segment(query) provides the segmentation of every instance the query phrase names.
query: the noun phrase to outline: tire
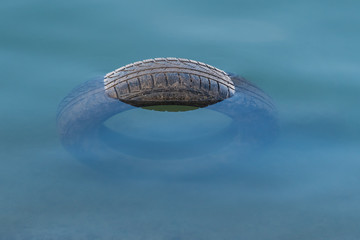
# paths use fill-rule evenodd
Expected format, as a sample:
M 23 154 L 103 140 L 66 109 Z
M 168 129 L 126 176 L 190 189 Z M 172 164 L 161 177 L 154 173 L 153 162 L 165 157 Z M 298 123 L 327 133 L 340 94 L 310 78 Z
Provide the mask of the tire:
M 133 63 L 120 68 L 106 75 L 104 81 L 106 94 L 112 98 L 118 99 L 134 106 L 174 105 L 183 105 L 201 107 L 207 106 L 223 100 L 233 96 L 235 92 L 235 87 L 231 79 L 225 72 L 214 67 L 203 63 L 191 60 L 178 58 L 155 58 Z
M 84 83 L 68 94 L 59 105 L 57 120 L 57 126 L 62 145 L 77 158 L 88 164 L 94 164 L 98 167 L 109 166 L 120 164 L 123 169 L 149 165 L 146 155 L 150 152 L 158 153 L 157 159 L 164 159 L 160 164 L 154 164 L 154 168 L 166 167 L 173 168 L 197 169 L 210 166 L 209 161 L 216 163 L 229 159 L 240 159 L 242 153 L 273 141 L 277 134 L 278 130 L 276 109 L 270 97 L 259 88 L 245 79 L 236 75 L 228 74 L 207 65 L 203 66 L 199 63 L 194 61 L 177 59 L 172 61 L 164 58 L 152 61 L 148 60 L 128 65 L 108 74 L 103 78 L 95 79 Z M 114 115 L 134 108 L 152 105 L 167 105 L 174 104 L 192 106 L 201 106 L 224 114 L 232 118 L 233 122 L 229 130 L 229 143 L 225 146 L 230 147 L 232 151 L 223 151 L 218 138 L 212 139 L 214 145 L 207 145 L 206 149 L 199 147 L 198 152 L 198 160 L 185 163 L 180 159 L 176 162 L 168 160 L 170 155 L 163 155 L 163 149 L 174 147 L 174 155 L 182 153 L 185 159 L 193 159 L 194 155 L 186 156 L 188 152 L 192 154 L 192 150 L 181 148 L 181 143 L 175 147 L 170 145 L 135 141 L 127 138 L 105 127 L 103 122 Z M 176 69 L 179 74 L 195 76 L 195 69 L 203 78 L 205 70 L 217 76 L 216 84 L 227 87 L 229 94 L 223 95 L 215 88 L 198 88 L 193 91 L 189 84 L 193 83 L 190 77 L 182 79 L 181 84 L 173 85 L 154 84 L 148 89 L 144 87 L 148 82 L 139 76 L 150 76 L 155 74 L 154 66 L 172 66 L 177 64 L 182 67 Z M 139 87 L 137 91 L 130 91 L 135 87 L 129 83 L 136 78 Z M 121 94 L 114 92 L 125 86 L 131 90 Z M 191 145 L 195 146 L 201 146 L 202 139 L 198 139 Z M 169 68 L 156 68 L 164 71 L 170 77 Z M 179 101 L 175 96 L 182 96 Z M 199 77 L 199 85 L 203 80 Z M 174 95 L 168 94 L 174 91 Z M 217 151 L 217 155 L 212 152 Z

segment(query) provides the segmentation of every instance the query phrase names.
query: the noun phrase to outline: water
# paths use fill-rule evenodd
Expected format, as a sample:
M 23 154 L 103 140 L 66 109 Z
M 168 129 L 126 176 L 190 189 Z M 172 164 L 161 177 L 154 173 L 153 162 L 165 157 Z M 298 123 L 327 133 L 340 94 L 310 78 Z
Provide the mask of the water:
M 0 68 L 2 76 L 0 92 L 1 103 L 0 138 L 0 239 L 272 239 L 360 239 L 359 176 L 360 112 L 356 105 L 360 101 L 359 66 L 359 2 L 355 1 L 183 1 L 74 1 L 73 2 L 19 1 L 3 1 L 0 10 Z M 174 177 L 169 177 L 164 169 L 140 176 L 136 170 L 124 177 L 107 174 L 78 160 L 61 146 L 56 130 L 56 113 L 58 104 L 75 86 L 134 61 L 161 56 L 173 56 L 193 59 L 211 64 L 226 71 L 238 73 L 258 85 L 273 98 L 278 108 L 281 133 L 272 145 L 238 161 L 198 165 L 190 171 L 186 167 L 194 163 L 191 158 L 186 162 L 173 156 L 179 167 L 169 169 Z M 160 165 L 167 160 L 154 158 L 143 166 Z M 141 124 L 138 129 L 148 129 L 147 134 L 137 132 L 137 138 L 147 138 L 152 131 Z M 117 116 L 124 121 L 133 114 L 142 116 L 147 110 Z M 134 129 L 116 129 L 130 134 Z M 172 128 L 176 137 L 181 135 Z M 226 124 L 226 119 L 217 120 Z

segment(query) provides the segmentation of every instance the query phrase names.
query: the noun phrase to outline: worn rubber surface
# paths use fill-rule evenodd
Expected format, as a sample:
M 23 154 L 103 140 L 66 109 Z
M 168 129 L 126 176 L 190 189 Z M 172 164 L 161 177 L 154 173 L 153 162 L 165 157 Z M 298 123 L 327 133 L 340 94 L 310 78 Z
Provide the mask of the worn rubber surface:
M 105 88 L 106 94 L 112 98 L 118 99 L 126 103 L 136 106 L 171 105 L 181 105 L 201 107 L 207 106 L 223 100 L 233 96 L 235 92 L 235 87 L 233 82 L 229 76 L 223 71 L 207 64 L 191 60 L 179 58 L 156 58 L 137 62 L 127 65 L 107 74 L 104 79 Z

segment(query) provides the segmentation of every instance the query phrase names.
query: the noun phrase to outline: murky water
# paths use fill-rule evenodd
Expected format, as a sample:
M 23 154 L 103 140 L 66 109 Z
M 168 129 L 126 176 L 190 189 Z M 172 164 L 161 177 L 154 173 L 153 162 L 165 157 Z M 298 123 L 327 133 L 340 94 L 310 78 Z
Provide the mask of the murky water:
M 345 240 L 360 239 L 360 149 L 360 112 L 357 105 L 360 101 L 359 66 L 359 2 L 355 1 L 176 1 L 91 1 L 53 2 L 40 0 L 24 1 L 3 1 L 0 8 L 0 68 L 2 78 L 0 92 L 0 239 L 167 239 L 171 240 L 190 239 L 308 239 Z M 67 151 L 60 143 L 56 127 L 57 104 L 77 85 L 128 63 L 144 59 L 163 56 L 173 56 L 193 59 L 208 63 L 229 72 L 238 73 L 256 84 L 271 96 L 277 106 L 280 131 L 278 138 L 270 144 L 239 155 L 231 136 L 231 119 L 224 115 L 203 109 L 179 113 L 134 109 L 115 116 L 106 123 L 108 127 L 132 139 L 128 147 L 127 158 L 132 164 L 112 169 L 84 162 Z M 162 141 L 167 142 L 167 148 L 152 149 Z M 177 142 L 189 144 L 176 147 Z M 197 141 L 195 136 L 201 136 L 203 141 Z M 144 142 L 151 145 L 137 145 Z

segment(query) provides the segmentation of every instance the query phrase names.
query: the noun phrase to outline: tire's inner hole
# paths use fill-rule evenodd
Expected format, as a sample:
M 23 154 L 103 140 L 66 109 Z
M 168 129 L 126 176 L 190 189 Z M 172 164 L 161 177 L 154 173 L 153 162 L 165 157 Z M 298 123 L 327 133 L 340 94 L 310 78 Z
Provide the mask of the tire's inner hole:
M 138 139 L 149 141 L 183 141 L 200 138 L 205 138 L 220 134 L 231 125 L 232 119 L 225 115 L 216 111 L 204 108 L 189 107 L 185 106 L 171 105 L 173 106 L 155 106 L 143 108 L 137 108 L 115 115 L 103 123 L 110 129 L 128 137 Z M 195 109 L 197 111 L 189 111 Z
M 150 110 L 158 111 L 165 112 L 163 111 L 170 112 L 181 112 L 195 110 L 199 108 L 199 107 L 190 106 L 180 105 L 155 105 L 157 106 L 152 106 L 142 107 L 143 109 Z

